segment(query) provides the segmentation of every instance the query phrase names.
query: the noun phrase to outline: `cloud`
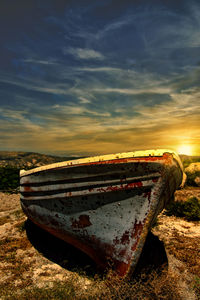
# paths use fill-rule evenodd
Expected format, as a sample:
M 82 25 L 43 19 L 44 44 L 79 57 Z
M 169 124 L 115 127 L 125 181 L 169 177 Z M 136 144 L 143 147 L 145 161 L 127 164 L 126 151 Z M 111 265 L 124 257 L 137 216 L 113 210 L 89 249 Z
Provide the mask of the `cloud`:
M 171 89 L 167 87 L 165 88 L 160 87 L 156 87 L 153 89 L 134 89 L 125 89 L 113 88 L 97 89 L 99 88 L 93 89 L 93 91 L 101 93 L 116 93 L 130 95 L 137 95 L 146 93 L 147 94 L 151 94 L 149 93 L 156 94 L 167 94 L 171 92 Z
M 106 72 L 110 73 L 115 72 L 122 72 L 123 70 L 123 69 L 119 68 L 109 67 L 101 66 L 103 67 L 88 67 L 76 68 L 76 70 L 84 72 Z M 128 71 L 126 70 L 124 70 L 124 71 Z
M 128 16 L 129 15 L 123 15 L 123 16 L 114 21 L 111 22 L 105 25 L 103 29 L 99 30 L 93 37 L 94 39 L 99 40 L 105 38 L 106 35 L 108 35 L 112 34 L 113 31 L 116 31 L 127 25 L 129 25 L 132 21 L 133 23 L 133 17 L 132 15 Z
M 63 48 L 63 54 L 71 54 L 76 58 L 86 60 L 91 60 L 89 59 L 95 60 L 93 59 L 102 60 L 105 58 L 104 55 L 99 52 L 92 49 L 82 48 L 74 48 L 68 47 L 70 48 Z
M 20 60 L 23 61 L 25 63 L 30 63 L 44 65 L 57 65 L 58 63 L 56 61 L 52 60 L 40 60 L 31 58 L 27 58 L 27 59 Z
M 57 110 L 57 114 L 58 113 L 64 116 L 65 115 L 75 115 L 79 116 L 86 115 L 102 117 L 110 117 L 110 113 L 108 112 L 100 112 L 96 110 L 89 109 L 83 106 L 79 106 L 65 105 L 56 105 L 52 107 L 52 108 Z
M 85 104 L 91 103 L 91 101 L 83 97 L 79 97 L 80 103 Z
M 57 82 L 52 83 L 45 80 L 41 78 L 35 78 L 34 76 L 27 78 L 19 78 L 16 76 L 3 76 L 0 78 L 0 82 L 8 84 L 19 87 L 25 89 L 33 91 L 51 94 L 60 95 L 68 95 L 69 93 L 67 89 L 67 85 L 65 84 L 60 84 Z

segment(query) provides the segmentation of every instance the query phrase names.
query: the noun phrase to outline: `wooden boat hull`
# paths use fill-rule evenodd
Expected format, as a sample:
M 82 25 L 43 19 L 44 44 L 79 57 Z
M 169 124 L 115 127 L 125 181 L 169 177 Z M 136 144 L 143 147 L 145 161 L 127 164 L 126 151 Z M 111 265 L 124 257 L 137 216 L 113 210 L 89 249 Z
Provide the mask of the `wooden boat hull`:
M 105 268 L 109 265 L 113 266 L 120 276 L 124 276 L 131 273 L 136 265 L 142 250 L 146 236 L 153 222 L 158 214 L 172 198 L 175 190 L 181 185 L 183 172 L 181 163 L 177 155 L 167 150 L 153 150 L 155 151 L 132 152 L 95 157 L 54 164 L 27 171 L 20 171 L 20 178 L 21 205 L 28 218 L 44 229 L 80 249 L 93 258 L 100 267 Z

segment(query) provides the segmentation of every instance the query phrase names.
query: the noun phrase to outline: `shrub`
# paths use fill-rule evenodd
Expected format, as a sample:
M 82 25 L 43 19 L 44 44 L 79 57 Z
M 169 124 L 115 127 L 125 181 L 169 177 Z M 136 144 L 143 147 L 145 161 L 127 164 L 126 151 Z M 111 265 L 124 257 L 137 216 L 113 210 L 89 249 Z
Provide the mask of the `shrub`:
M 1 167 L 0 170 L 0 190 L 7 191 L 11 191 L 17 189 L 19 185 L 19 170 L 18 168 L 6 167 Z
M 191 173 L 187 172 L 186 173 L 187 177 L 186 182 L 188 186 L 197 186 L 196 181 L 195 183 L 195 178 L 198 177 L 200 177 L 200 172 Z
M 184 217 L 189 221 L 196 221 L 200 220 L 200 201 L 199 199 L 195 197 L 191 197 L 186 201 L 179 201 L 173 202 L 168 206 L 166 210 L 166 214 L 170 216 L 173 215 L 179 217 Z

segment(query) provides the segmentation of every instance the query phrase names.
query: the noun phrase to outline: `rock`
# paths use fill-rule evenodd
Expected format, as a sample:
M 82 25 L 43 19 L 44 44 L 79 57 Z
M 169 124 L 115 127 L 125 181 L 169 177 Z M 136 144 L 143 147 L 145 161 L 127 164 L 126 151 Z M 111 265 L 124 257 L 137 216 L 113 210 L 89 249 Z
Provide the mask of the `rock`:
M 186 173 L 195 174 L 193 173 L 200 172 L 200 162 L 195 162 L 197 163 L 191 163 L 185 170 Z
M 187 175 L 187 181 L 188 185 L 200 186 L 200 162 L 195 162 L 197 163 L 191 163 L 185 170 L 185 171 Z

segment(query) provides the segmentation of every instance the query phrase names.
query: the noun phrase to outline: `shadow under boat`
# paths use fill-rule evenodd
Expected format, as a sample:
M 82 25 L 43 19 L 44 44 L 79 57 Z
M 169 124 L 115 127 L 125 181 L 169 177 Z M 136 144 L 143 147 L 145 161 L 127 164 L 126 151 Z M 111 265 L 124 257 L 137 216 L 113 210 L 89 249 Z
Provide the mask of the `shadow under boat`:
M 26 219 L 25 226 L 27 236 L 32 245 L 45 257 L 51 261 L 70 271 L 74 271 L 80 274 L 84 274 L 89 277 L 97 274 L 101 277 L 106 273 L 101 271 L 93 260 L 85 253 L 62 240 L 49 233 L 33 223 L 30 219 Z M 167 257 L 163 242 L 158 239 L 158 237 L 149 232 L 146 239 L 143 249 L 138 262 L 134 271 L 131 277 L 137 277 L 144 273 L 150 273 L 153 271 L 157 271 L 161 270 L 163 265 L 167 265 L 168 263 Z

